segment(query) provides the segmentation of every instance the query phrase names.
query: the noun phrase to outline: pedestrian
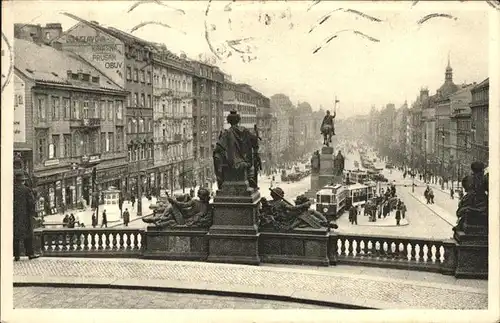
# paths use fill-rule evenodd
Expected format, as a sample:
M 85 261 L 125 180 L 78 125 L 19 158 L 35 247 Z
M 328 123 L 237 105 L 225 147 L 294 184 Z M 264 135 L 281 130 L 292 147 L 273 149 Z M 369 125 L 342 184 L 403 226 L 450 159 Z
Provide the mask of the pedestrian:
M 130 200 L 132 205 L 132 209 L 134 209 L 136 199 L 134 194 L 132 194 Z
M 352 219 L 351 224 L 355 224 L 355 225 L 359 224 L 357 222 L 357 217 L 358 213 L 356 207 L 354 206 L 352 206 L 351 209 L 352 214 L 351 221 Z
M 427 204 L 430 204 L 430 189 L 429 185 L 427 185 L 426 190 L 424 192 L 424 196 L 426 200 Z
M 91 223 L 92 227 L 95 228 L 98 224 L 97 218 L 95 212 L 92 214 Z
M 70 228 L 74 228 L 75 226 L 75 218 L 73 214 L 71 213 L 68 219 L 67 227 Z
M 401 205 L 401 215 L 404 220 L 405 218 L 405 214 L 407 210 L 407 208 L 404 202 L 402 202 Z
M 31 259 L 39 258 L 39 255 L 35 254 L 33 248 L 33 224 L 32 219 L 35 214 L 35 199 L 32 191 L 23 183 L 27 179 L 23 170 L 17 169 L 14 171 L 13 204 L 13 253 L 15 262 L 20 260 L 20 245 L 22 240 L 25 249 L 25 253 L 31 261 Z
M 128 224 L 130 221 L 130 214 L 128 210 L 128 209 L 127 207 L 123 213 L 123 221 L 125 226 L 128 226 Z
M 434 204 L 434 194 L 432 189 L 430 189 L 429 194 L 430 204 Z
M 63 225 L 63 227 L 67 227 L 69 220 L 69 216 L 70 215 L 66 214 L 62 221 Z
M 452 188 L 450 188 L 450 195 L 451 199 L 454 199 L 454 189 Z
M 101 228 L 104 227 L 108 228 L 107 227 L 107 219 L 106 210 L 104 210 L 102 214 L 102 221 Z
M 401 209 L 398 208 L 396 211 L 396 214 L 395 219 L 396 217 L 396 222 L 397 226 L 400 226 L 401 214 Z

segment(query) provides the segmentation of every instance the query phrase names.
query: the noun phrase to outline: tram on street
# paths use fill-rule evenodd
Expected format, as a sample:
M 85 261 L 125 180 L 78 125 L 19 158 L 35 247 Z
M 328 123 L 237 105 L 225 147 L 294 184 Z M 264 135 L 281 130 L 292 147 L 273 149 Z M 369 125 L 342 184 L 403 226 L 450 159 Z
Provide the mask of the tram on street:
M 348 196 L 347 206 L 349 207 L 352 206 L 356 206 L 365 204 L 369 199 L 369 192 L 373 189 L 368 186 L 363 184 L 357 183 L 355 184 L 349 185 L 347 186 Z
M 354 183 L 363 183 L 368 180 L 369 180 L 369 174 L 365 171 L 357 170 L 354 170 L 350 171 L 344 171 L 343 178 L 344 176 L 344 182 L 347 183 L 347 178 L 349 178 L 349 182 Z
M 321 213 L 328 217 L 336 219 L 340 216 L 345 209 L 347 205 L 347 201 L 349 197 L 349 193 L 346 186 L 341 184 L 337 184 L 332 186 L 326 186 L 317 192 L 316 197 L 316 210 Z

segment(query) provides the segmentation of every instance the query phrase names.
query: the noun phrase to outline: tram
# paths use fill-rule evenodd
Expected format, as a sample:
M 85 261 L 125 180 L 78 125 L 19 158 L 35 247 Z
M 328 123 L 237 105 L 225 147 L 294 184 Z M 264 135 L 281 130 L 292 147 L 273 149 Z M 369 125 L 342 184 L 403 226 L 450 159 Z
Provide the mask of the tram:
M 349 197 L 349 193 L 346 186 L 341 184 L 337 184 L 332 186 L 326 186 L 317 192 L 316 197 L 316 210 L 321 213 L 330 218 L 338 218 L 342 213 L 345 209 L 347 205 L 347 201 Z
M 369 193 L 372 189 L 368 186 L 363 184 L 358 183 L 350 185 L 347 186 L 348 196 L 347 207 L 362 205 L 366 203 L 369 199 Z
M 347 185 L 347 177 L 349 180 L 349 182 L 354 183 L 363 183 L 369 179 L 369 174 L 365 171 L 358 170 L 354 170 L 352 171 L 344 171 L 343 178 L 344 176 L 344 181 Z

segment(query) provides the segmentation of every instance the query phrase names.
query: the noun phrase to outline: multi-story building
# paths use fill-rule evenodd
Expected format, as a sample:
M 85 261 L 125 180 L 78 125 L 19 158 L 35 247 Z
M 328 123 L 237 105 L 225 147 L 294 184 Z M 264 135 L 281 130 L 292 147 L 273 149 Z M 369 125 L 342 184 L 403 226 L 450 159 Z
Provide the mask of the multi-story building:
M 198 185 L 210 186 L 215 181 L 212 157 L 214 148 L 225 123 L 223 115 L 223 93 L 224 75 L 218 67 L 197 61 L 190 61 L 193 68 L 193 142 L 194 173 L 193 176 Z
M 193 167 L 193 127 L 192 98 L 193 84 L 192 75 L 193 71 L 191 65 L 184 57 L 180 57 L 172 53 L 164 46 L 155 46 L 152 57 L 153 69 L 153 83 L 154 131 L 155 145 L 154 162 L 156 173 L 156 181 L 160 187 L 172 190 L 194 185 L 192 173 Z
M 110 186 L 121 187 L 121 180 L 126 174 L 127 159 L 124 104 L 128 93 L 119 85 L 77 55 L 48 46 L 17 38 L 14 43 L 15 55 L 15 98 L 14 151 L 33 151 L 32 158 L 23 157 L 32 170 L 39 194 L 49 203 L 50 213 L 56 212 L 60 209 L 75 207 L 82 199 L 88 204 L 92 195 L 91 173 L 93 168 L 97 169 L 98 189 L 102 190 Z
M 470 104 L 471 112 L 471 128 L 472 132 L 471 153 L 472 158 L 476 161 L 480 161 L 488 165 L 489 159 L 489 117 L 488 113 L 489 109 L 489 77 L 471 89 L 472 99 Z
M 261 93 L 250 87 L 250 91 L 254 97 L 254 100 L 256 104 L 257 112 L 257 118 L 256 123 L 260 138 L 262 139 L 259 143 L 259 150 L 262 163 L 262 168 L 265 173 L 269 173 L 274 166 L 277 156 L 277 151 L 273 150 L 272 144 L 273 142 L 272 134 L 273 116 L 271 112 L 270 99 L 265 96 Z
M 471 115 L 470 103 L 472 99 L 471 89 L 475 86 L 475 84 L 464 87 L 451 95 L 450 96 L 450 106 L 451 110 L 450 117 L 450 161 L 448 169 L 448 174 L 452 180 L 460 180 L 460 176 L 470 167 L 471 159 L 469 144 L 471 140 L 471 121 L 470 123 Z
M 124 187 L 129 192 L 135 192 L 137 188 L 137 183 L 143 182 L 141 187 L 154 186 L 155 177 L 154 164 L 153 112 L 152 99 L 153 90 L 152 81 L 152 44 L 148 42 L 114 28 L 107 28 L 100 25 L 96 22 L 91 22 L 80 19 L 80 21 L 61 36 L 53 41 L 53 46 L 61 46 L 63 50 L 75 53 L 101 71 L 109 78 L 129 93 L 125 109 L 126 122 L 128 157 L 129 161 L 128 168 L 128 176 L 124 177 Z
M 223 95 L 224 109 L 223 116 L 225 119 L 231 110 L 235 110 L 240 114 L 241 120 L 240 125 L 252 130 L 257 123 L 257 106 L 254 94 L 250 86 L 246 84 L 238 84 L 231 81 L 225 81 Z M 225 123 L 223 128 L 229 128 L 229 124 Z
M 290 99 L 286 95 L 282 94 L 276 94 L 270 97 L 270 104 L 275 126 L 273 126 L 272 131 L 271 138 L 273 150 L 277 157 L 276 162 L 278 165 L 282 159 L 283 161 L 284 153 L 288 148 L 289 146 L 290 133 L 289 124 L 289 112 L 293 109 L 293 105 Z
M 427 126 L 427 138 L 432 141 L 432 145 L 430 149 L 432 153 L 433 169 L 434 174 L 439 174 L 444 177 L 444 171 L 449 167 L 450 153 L 450 101 L 449 96 L 459 90 L 459 86 L 453 83 L 453 70 L 448 59 L 448 64 L 445 71 L 445 80 L 443 84 L 432 98 L 432 103 L 430 107 L 430 111 L 433 117 L 426 120 Z
M 407 105 L 407 101 L 397 110 L 395 114 L 395 118 L 393 123 L 392 138 L 391 142 L 393 143 L 395 147 L 393 156 L 392 157 L 398 164 L 402 165 L 407 163 L 410 159 L 406 156 L 407 132 L 407 120 L 409 112 Z

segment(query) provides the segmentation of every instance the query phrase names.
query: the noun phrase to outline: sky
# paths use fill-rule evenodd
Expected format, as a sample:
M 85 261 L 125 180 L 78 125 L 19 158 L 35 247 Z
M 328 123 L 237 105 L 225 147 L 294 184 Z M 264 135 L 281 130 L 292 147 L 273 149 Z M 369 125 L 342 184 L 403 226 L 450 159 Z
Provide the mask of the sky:
M 136 1 L 18 1 L 3 3 L 18 23 L 41 23 L 61 22 L 65 31 L 77 22 L 61 13 L 66 12 L 129 32 L 140 23 L 150 21 L 170 26 L 150 24 L 136 30 L 133 35 L 151 41 L 163 43 L 172 51 L 196 59 L 200 57 L 213 59 L 222 70 L 232 76 L 233 81 L 249 84 L 267 96 L 279 93 L 288 95 L 293 103 L 308 101 L 315 111 L 321 107 L 331 109 L 335 96 L 340 100 L 337 113 L 341 118 L 369 112 L 371 106 L 379 108 L 390 102 L 400 106 L 407 100 L 409 104 L 414 101 L 421 87 L 426 86 L 433 94 L 444 81 L 444 75 L 449 55 L 456 84 L 480 82 L 488 76 L 489 38 L 494 36 L 489 33 L 489 13 L 495 11 L 485 2 L 471 2 L 448 1 L 439 3 L 404 1 L 400 3 L 386 2 L 321 1 L 312 7 L 313 1 L 184 1 L 152 1 L 143 3 L 130 10 Z M 443 13 L 451 16 L 432 18 L 421 24 L 416 23 L 422 18 L 433 13 Z M 316 53 L 312 53 L 327 38 L 338 35 Z M 380 21 L 367 18 L 346 9 L 355 10 Z M 318 20 L 330 13 L 329 18 L 318 26 Z M 244 39 L 239 45 L 230 41 Z

